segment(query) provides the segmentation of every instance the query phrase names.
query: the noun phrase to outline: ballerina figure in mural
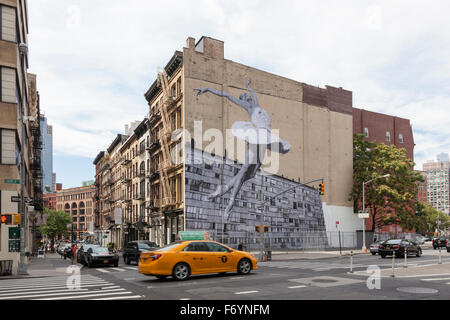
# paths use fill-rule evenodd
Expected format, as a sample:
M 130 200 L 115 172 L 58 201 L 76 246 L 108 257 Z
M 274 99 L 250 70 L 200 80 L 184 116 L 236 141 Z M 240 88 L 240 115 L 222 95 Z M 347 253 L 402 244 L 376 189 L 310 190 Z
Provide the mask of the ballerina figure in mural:
M 246 149 L 245 162 L 236 176 L 235 176 L 223 186 L 219 185 L 215 192 L 207 196 L 209 200 L 216 198 L 232 190 L 231 197 L 225 210 L 224 217 L 227 221 L 234 205 L 235 199 L 241 188 L 243 183 L 254 177 L 261 166 L 267 149 L 284 154 L 290 151 L 291 145 L 287 142 L 271 133 L 270 119 L 267 111 L 260 107 L 255 92 L 250 88 L 251 80 L 248 80 L 246 85 L 251 95 L 251 96 L 246 93 L 240 94 L 239 100 L 225 92 L 209 88 L 194 89 L 198 96 L 204 93 L 209 92 L 222 97 L 225 97 L 235 104 L 246 110 L 251 118 L 251 122 L 245 121 L 237 121 L 232 126 L 232 132 L 237 138 L 246 142 Z

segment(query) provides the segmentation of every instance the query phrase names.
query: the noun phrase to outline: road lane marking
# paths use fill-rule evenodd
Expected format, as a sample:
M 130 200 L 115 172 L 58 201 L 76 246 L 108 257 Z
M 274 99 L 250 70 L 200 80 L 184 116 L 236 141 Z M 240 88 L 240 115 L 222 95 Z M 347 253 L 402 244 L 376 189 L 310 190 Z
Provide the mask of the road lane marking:
M 446 280 L 450 280 L 450 278 L 431 278 L 433 279 L 427 278 L 429 279 L 420 279 L 423 281 L 439 281 Z
M 305 285 L 297 285 L 299 286 L 295 286 L 287 287 L 290 289 L 303 288 L 307 286 Z
M 126 271 L 126 270 L 119 268 L 111 268 L 112 270 L 119 271 L 123 271 L 121 272 L 125 271 Z
M 256 293 L 260 292 L 255 290 L 253 291 L 249 291 L 237 292 L 234 294 L 241 295 L 255 293 Z
M 138 270 L 138 267 L 124 267 L 122 268 L 133 270 Z
M 41 293 L 37 292 L 33 292 L 33 294 L 27 294 L 20 296 L 14 296 L 2 297 L 2 300 L 11 299 L 18 299 L 29 298 L 47 296 L 59 296 L 64 295 L 79 294 L 83 294 L 88 292 L 88 289 L 71 290 L 65 289 L 67 290 L 58 290 L 61 292 L 55 293 L 56 291 L 50 291 L 54 293 L 48 293 L 43 292 Z
M 101 269 L 95 269 L 98 271 L 105 273 L 109 273 L 110 271 L 105 270 Z

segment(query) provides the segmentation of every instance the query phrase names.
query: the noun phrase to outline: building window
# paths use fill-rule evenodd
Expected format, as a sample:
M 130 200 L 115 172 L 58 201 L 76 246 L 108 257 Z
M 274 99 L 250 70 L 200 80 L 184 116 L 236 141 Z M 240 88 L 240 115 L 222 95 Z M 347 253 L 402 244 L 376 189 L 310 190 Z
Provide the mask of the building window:
M 0 129 L 0 164 L 12 164 L 12 165 L 16 164 L 16 149 L 15 134 L 13 130 Z
M 369 129 L 368 128 L 364 128 L 364 134 L 367 139 L 369 136 Z
M 390 142 L 390 133 L 388 130 L 386 133 L 386 141 L 389 142 Z
M 0 22 L 1 30 L 0 35 L 0 39 L 3 40 L 8 41 L 17 42 L 16 37 L 16 13 L 15 8 L 6 6 L 0 6 L 1 7 L 0 18 L 1 16 Z
M 403 135 L 401 134 L 399 134 L 399 142 L 402 143 L 404 142 L 403 137 Z
M 2 102 L 13 103 L 17 103 L 16 94 L 16 73 L 15 69 L 6 67 L 0 67 L 0 80 L 1 84 L 0 89 L 0 99 Z

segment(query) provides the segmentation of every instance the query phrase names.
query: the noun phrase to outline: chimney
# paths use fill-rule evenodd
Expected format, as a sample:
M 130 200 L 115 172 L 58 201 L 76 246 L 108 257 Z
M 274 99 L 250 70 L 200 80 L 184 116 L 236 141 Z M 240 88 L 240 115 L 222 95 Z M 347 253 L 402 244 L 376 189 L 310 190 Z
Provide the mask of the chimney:
M 187 37 L 186 43 L 186 47 L 192 49 L 194 49 L 195 45 L 195 38 L 189 37 L 188 39 Z

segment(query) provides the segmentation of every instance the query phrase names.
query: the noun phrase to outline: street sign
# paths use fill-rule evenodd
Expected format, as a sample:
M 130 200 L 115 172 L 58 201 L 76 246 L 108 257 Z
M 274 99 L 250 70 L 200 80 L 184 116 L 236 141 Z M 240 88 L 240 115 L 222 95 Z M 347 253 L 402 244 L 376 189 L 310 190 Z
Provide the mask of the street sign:
M 364 219 L 369 218 L 370 214 L 369 216 L 369 213 L 359 213 L 358 216 L 360 219 Z
M 11 202 L 20 202 L 21 201 L 21 197 L 19 196 L 11 196 Z
M 184 241 L 191 240 L 210 240 L 208 232 L 198 231 L 180 231 L 179 234 L 180 240 Z
M 20 184 L 20 180 L 18 179 L 4 179 L 4 183 L 9 184 Z

